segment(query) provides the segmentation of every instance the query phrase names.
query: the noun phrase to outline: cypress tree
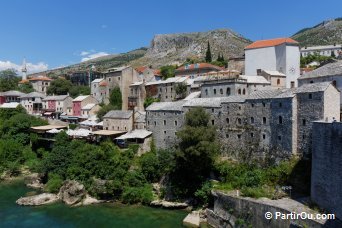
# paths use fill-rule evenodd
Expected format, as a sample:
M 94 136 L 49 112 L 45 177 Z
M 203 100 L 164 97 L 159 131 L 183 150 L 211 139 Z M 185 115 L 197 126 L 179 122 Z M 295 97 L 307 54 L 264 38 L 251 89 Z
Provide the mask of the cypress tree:
M 210 48 L 210 44 L 208 40 L 208 44 L 206 54 L 205 61 L 209 63 L 212 62 L 212 57 Z

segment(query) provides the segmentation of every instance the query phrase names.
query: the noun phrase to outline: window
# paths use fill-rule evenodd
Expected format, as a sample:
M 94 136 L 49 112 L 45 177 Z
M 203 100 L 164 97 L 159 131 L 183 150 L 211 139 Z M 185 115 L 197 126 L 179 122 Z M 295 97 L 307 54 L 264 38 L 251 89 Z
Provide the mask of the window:
M 163 121 L 164 125 L 166 125 L 166 120 Z
M 212 125 L 216 124 L 215 123 L 215 121 L 213 120 L 211 120 Z
M 335 79 L 332 83 L 334 87 L 335 86 L 336 88 L 337 84 L 336 80 Z
M 283 119 L 282 116 L 279 116 L 278 119 L 278 123 L 281 124 L 283 123 Z
M 237 137 L 239 139 L 241 139 L 241 134 L 238 134 Z
M 254 104 L 252 102 L 251 107 L 254 107 Z
M 214 91 L 214 95 L 216 95 L 216 89 L 212 90 Z
M 253 125 L 254 121 L 254 117 L 251 117 L 250 120 L 250 121 Z
M 157 125 L 155 120 L 154 123 L 155 127 Z
M 208 95 L 208 89 L 205 89 L 205 94 Z
M 241 89 L 238 89 L 238 94 L 241 95 Z
M 311 80 L 310 83 L 311 84 L 314 82 Z
M 266 135 L 264 134 L 262 135 L 263 139 L 266 139 Z
M 309 96 L 309 99 L 312 99 L 312 94 L 310 92 L 308 96 Z
M 242 122 L 241 118 L 238 118 L 237 121 L 240 126 L 242 123 Z
M 223 89 L 221 87 L 220 91 L 220 94 L 223 95 Z
M 280 142 L 282 138 L 279 134 L 278 139 Z
M 226 123 L 229 124 L 229 118 L 226 118 Z
M 263 107 L 266 107 L 266 105 L 263 101 L 262 103 Z
M 229 138 L 229 134 L 226 134 L 226 138 Z
M 176 122 L 175 120 L 175 126 L 179 125 L 178 124 L 177 120 Z
M 280 101 L 279 106 L 280 107 L 282 107 L 282 103 Z
M 266 117 L 263 117 L 263 124 L 266 124 Z
M 119 76 L 118 78 L 119 82 L 121 78 Z
M 164 134 L 166 134 L 166 131 L 164 131 Z
M 250 137 L 253 138 L 254 137 L 254 133 L 250 133 Z
M 228 95 L 228 97 L 231 93 L 231 92 L 230 88 L 227 88 L 226 91 L 226 95 Z
M 277 79 L 277 85 L 280 85 L 280 79 Z
M 294 88 L 295 86 L 295 82 L 293 81 L 291 81 L 291 88 Z
M 247 94 L 246 93 L 246 90 L 244 88 L 243 90 L 243 95 Z
M 212 108 L 212 113 L 214 113 L 214 108 Z
M 147 121 L 148 125 L 150 124 L 150 121 Z
M 302 125 L 305 126 L 306 126 L 306 119 L 302 119 Z
M 238 109 L 241 110 L 241 106 L 238 106 Z

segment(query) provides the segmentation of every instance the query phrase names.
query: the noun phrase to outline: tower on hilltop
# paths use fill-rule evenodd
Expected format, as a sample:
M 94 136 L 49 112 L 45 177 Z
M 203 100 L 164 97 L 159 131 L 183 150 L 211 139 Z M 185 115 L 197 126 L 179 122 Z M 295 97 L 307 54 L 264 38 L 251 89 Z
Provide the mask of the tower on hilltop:
M 22 81 L 27 80 L 27 70 L 26 63 L 26 59 L 24 58 L 22 66 L 22 71 L 21 69 L 22 73 Z

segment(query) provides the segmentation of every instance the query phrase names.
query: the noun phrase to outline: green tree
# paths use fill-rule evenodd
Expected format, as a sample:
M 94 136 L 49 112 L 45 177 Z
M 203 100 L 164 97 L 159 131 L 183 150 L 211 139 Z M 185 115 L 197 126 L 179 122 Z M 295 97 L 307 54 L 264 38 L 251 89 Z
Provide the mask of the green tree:
M 166 65 L 168 66 L 163 66 L 160 68 L 160 72 L 164 80 L 168 78 L 176 76 L 175 75 L 175 71 L 177 68 L 177 66 L 173 65 Z
M 209 40 L 208 42 L 207 49 L 205 59 L 206 62 L 208 63 L 212 62 L 212 56 L 210 46 Z
M 176 93 L 179 97 L 179 98 L 183 99 L 181 98 L 185 98 L 187 91 L 187 87 L 186 83 L 177 83 L 176 87 L 175 88 Z
M 171 175 L 175 191 L 180 196 L 191 196 L 201 187 L 203 183 L 209 176 L 210 172 L 213 168 L 215 158 L 219 149 L 219 147 L 216 141 L 216 131 L 214 127 L 208 124 L 209 120 L 209 116 L 203 108 L 195 108 L 186 113 L 185 126 L 176 134 L 180 141 L 175 155 L 175 167 Z
M 71 82 L 68 80 L 62 78 L 58 78 L 55 80 L 53 80 L 47 90 L 47 94 L 52 95 L 52 94 L 59 95 L 64 95 L 70 92 L 70 90 L 73 86 Z
M 148 96 L 144 101 L 144 107 L 145 109 L 153 103 L 156 102 L 160 102 L 160 99 L 159 98 L 155 98 Z
M 91 93 L 90 87 L 88 86 L 72 86 L 69 91 L 70 96 L 74 98 L 80 95 L 90 95 Z
M 29 93 L 34 92 L 34 90 L 31 84 L 27 82 L 27 83 L 20 84 L 19 87 L 19 91 L 23 92 L 24 93 Z
M 8 69 L 6 70 L 0 71 L 0 92 L 2 92 L 12 90 L 17 90 L 18 88 L 18 83 L 20 80 L 15 70 L 13 69 Z
M 119 110 L 121 110 L 122 106 L 122 95 L 119 87 L 115 87 L 111 92 L 110 94 L 109 101 L 111 105 L 112 105 L 114 109 Z

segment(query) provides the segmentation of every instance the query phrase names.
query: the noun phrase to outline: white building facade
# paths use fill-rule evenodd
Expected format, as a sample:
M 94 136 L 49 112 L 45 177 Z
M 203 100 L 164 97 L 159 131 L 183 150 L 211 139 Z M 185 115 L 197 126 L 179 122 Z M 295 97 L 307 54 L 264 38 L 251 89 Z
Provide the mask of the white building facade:
M 276 39 L 268 40 L 263 40 L 257 41 L 249 45 L 245 49 L 245 75 L 258 75 L 258 72 L 264 70 L 277 71 L 286 75 L 286 87 L 289 88 L 293 87 L 297 87 L 297 80 L 300 75 L 300 57 L 299 44 L 294 40 L 290 38 L 280 38 Z

